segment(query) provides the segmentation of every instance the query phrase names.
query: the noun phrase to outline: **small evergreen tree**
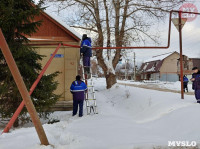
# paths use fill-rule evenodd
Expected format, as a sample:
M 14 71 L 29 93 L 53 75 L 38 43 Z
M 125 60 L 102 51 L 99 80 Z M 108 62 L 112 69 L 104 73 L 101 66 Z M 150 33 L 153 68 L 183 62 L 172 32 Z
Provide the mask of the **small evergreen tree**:
M 27 35 L 30 36 L 37 31 L 38 27 L 41 25 L 42 21 L 34 21 L 34 17 L 40 14 L 41 9 L 39 4 L 34 7 L 32 6 L 33 0 L 0 0 L 0 28 L 2 29 L 3 33 L 15 60 L 21 74 L 26 85 L 27 89 L 29 89 L 37 78 L 42 68 L 40 62 L 43 57 L 37 53 L 32 47 L 27 44 L 28 42 Z M 0 50 L 0 115 L 2 119 L 11 117 L 19 105 L 23 101 L 17 87 L 5 60 Z M 53 93 L 56 90 L 58 83 L 54 81 L 55 77 L 58 75 L 58 71 L 54 73 L 43 77 L 33 93 L 31 97 L 35 106 L 41 117 L 46 117 L 49 113 L 44 110 L 54 104 L 60 96 Z M 29 120 L 26 108 L 24 108 L 19 118 L 22 120 Z M 18 126 L 18 120 L 15 124 L 15 126 Z

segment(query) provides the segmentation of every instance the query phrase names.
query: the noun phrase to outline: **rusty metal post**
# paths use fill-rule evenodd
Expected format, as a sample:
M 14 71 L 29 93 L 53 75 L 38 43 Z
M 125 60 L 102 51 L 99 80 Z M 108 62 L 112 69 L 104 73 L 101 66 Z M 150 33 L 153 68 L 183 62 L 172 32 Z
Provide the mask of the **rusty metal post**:
M 49 145 L 49 143 L 47 139 L 46 135 L 43 128 L 36 111 L 29 94 L 22 78 L 17 66 L 10 50 L 5 39 L 1 30 L 0 28 L 0 47 L 8 65 L 11 72 L 18 88 L 21 95 L 29 113 L 36 130 L 42 145 Z
M 181 13 L 179 10 L 179 34 L 180 48 L 180 74 L 181 88 L 181 99 L 184 99 L 183 82 L 183 63 L 182 48 L 182 25 L 181 21 L 182 23 L 181 18 Z

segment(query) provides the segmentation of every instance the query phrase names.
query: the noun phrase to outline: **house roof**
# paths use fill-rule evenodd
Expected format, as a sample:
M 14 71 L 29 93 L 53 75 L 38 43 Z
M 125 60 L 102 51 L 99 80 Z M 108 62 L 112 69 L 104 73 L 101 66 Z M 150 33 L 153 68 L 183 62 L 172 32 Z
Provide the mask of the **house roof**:
M 79 38 L 80 40 L 82 38 L 80 34 L 75 31 L 74 29 L 69 26 L 63 21 L 62 20 L 59 16 L 54 15 L 54 14 L 47 10 L 44 10 L 43 13 L 47 14 L 47 15 L 57 22 L 66 29 L 70 32 L 75 36 Z
M 79 42 L 81 38 L 81 35 L 75 31 L 75 30 L 70 27 L 64 22 L 62 20 L 59 16 L 53 14 L 48 10 L 42 10 L 39 16 L 35 16 L 34 20 L 38 21 L 41 20 L 43 21 L 41 26 L 38 27 L 38 31 L 30 36 L 28 37 L 27 38 L 32 41 L 62 41 L 60 42 L 67 41 L 77 41 Z M 36 8 L 35 4 L 32 3 L 32 6 Z
M 156 60 L 158 61 L 154 61 L 143 63 L 141 67 L 140 71 L 147 72 L 159 72 L 160 69 L 162 65 L 163 61 L 164 60 Z
M 145 63 L 148 62 L 154 61 L 163 60 L 169 56 L 174 53 L 179 53 L 175 51 L 173 52 L 166 53 L 159 55 L 154 56 L 151 58 L 146 60 Z
M 175 53 L 179 54 L 177 53 L 179 52 L 172 52 L 163 54 L 155 56 L 154 56 L 151 58 L 145 61 L 142 65 L 140 69 L 140 71 L 148 73 L 149 72 L 159 72 L 161 67 L 164 60 L 165 59 L 171 55 Z

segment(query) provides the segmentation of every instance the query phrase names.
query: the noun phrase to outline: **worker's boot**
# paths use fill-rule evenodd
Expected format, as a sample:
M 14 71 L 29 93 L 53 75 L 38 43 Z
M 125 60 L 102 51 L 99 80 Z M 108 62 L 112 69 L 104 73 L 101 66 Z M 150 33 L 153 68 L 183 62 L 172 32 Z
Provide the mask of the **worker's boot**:
M 87 74 L 87 70 L 88 70 L 86 66 L 84 66 L 84 73 Z
M 90 67 L 87 67 L 87 73 L 90 74 Z
M 90 77 L 91 79 L 90 67 L 85 67 L 87 68 L 86 72 L 89 80 Z

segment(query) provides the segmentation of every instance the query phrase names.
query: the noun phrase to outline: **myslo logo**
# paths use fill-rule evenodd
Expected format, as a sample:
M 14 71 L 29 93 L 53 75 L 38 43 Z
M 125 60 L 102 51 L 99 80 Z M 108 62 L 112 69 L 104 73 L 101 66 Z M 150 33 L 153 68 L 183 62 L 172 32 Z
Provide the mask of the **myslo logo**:
M 168 141 L 168 146 L 171 147 L 178 147 L 176 146 L 181 147 L 193 147 L 197 146 L 197 145 L 196 141 L 190 141 L 192 142 L 188 141 Z
M 198 9 L 197 8 L 194 4 L 190 3 L 186 3 L 184 4 L 180 7 L 180 11 L 182 11 L 185 12 L 183 11 L 188 12 L 193 12 L 198 13 Z M 190 22 L 196 19 L 197 18 L 197 14 L 187 13 L 181 13 L 181 17 L 184 18 L 186 18 L 188 22 Z

